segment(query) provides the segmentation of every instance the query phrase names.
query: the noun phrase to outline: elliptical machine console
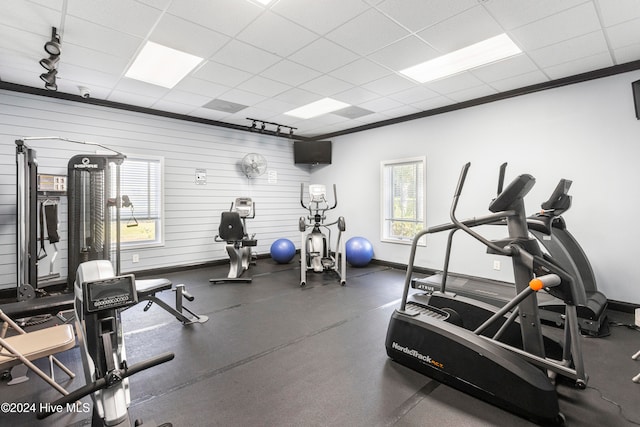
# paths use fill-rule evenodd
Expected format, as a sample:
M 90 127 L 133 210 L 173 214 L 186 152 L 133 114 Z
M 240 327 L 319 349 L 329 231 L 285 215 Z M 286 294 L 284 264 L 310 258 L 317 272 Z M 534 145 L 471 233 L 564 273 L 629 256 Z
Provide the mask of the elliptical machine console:
M 306 286 L 306 273 L 308 269 L 318 273 L 328 271 L 336 273 L 342 286 L 346 284 L 346 259 L 344 247 L 345 243 L 342 234 L 346 229 L 344 217 L 340 216 L 335 222 L 325 223 L 327 211 L 335 209 L 337 205 L 337 195 L 335 183 L 333 187 L 334 197 L 334 204 L 330 205 L 326 198 L 326 185 L 314 184 L 309 185 L 309 205 L 304 204 L 304 183 L 301 183 L 300 202 L 303 208 L 309 212 L 306 218 L 300 216 L 299 223 L 299 229 L 302 234 L 301 251 L 301 279 L 300 286 Z M 332 230 L 328 227 L 336 225 L 339 231 L 336 243 L 336 253 L 332 252 L 330 243 Z M 309 234 L 305 235 L 307 228 L 313 228 Z M 327 229 L 327 235 L 324 234 L 321 228 Z
M 136 373 L 174 359 L 174 353 L 165 353 L 128 367 L 121 321 L 121 311 L 137 303 L 138 299 L 133 275 L 115 276 L 111 262 L 107 260 L 97 260 L 83 263 L 79 265 L 74 286 L 75 297 L 74 306 L 78 339 L 85 377 L 87 384 L 47 406 L 49 408 L 63 407 L 91 394 L 93 402 L 92 426 L 138 426 L 143 424 L 138 420 L 132 423 L 129 416 L 130 394 L 128 377 Z M 40 420 L 52 414 L 51 410 L 36 414 Z M 164 423 L 162 427 L 170 427 L 171 423 Z

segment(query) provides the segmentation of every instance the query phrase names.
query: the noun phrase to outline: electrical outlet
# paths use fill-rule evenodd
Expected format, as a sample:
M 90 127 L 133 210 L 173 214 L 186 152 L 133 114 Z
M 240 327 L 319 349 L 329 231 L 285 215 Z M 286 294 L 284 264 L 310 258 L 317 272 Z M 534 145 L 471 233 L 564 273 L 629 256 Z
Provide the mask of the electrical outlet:
M 635 311 L 635 325 L 639 327 L 640 327 L 640 308 L 636 308 Z
M 133 254 L 132 257 L 132 262 L 134 263 L 138 263 L 139 261 L 139 254 Z
M 498 260 L 494 260 L 493 263 L 493 269 L 496 270 L 501 270 L 501 262 Z

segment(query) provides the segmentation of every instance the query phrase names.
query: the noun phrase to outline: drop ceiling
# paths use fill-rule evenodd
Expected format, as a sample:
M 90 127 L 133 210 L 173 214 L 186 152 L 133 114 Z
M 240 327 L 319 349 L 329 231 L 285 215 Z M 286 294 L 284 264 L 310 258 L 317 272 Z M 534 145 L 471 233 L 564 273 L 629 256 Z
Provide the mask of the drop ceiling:
M 40 59 L 46 56 L 42 45 L 51 38 L 51 27 L 57 27 L 63 41 L 57 81 L 58 92 L 79 95 L 79 86 L 90 88 L 91 98 L 244 126 L 252 125 L 247 117 L 298 128 L 295 134 L 308 137 L 326 135 L 584 73 L 640 60 L 640 0 L 275 0 L 266 6 L 252 0 L 14 0 L 4 4 L 0 20 L 0 79 L 4 82 L 42 89 Z M 524 52 L 517 56 L 422 85 L 398 73 L 402 69 L 489 38 L 505 32 Z M 171 90 L 125 77 L 126 71 L 147 40 L 202 57 L 204 61 Z M 283 113 L 327 96 L 351 105 L 348 109 L 302 121 Z

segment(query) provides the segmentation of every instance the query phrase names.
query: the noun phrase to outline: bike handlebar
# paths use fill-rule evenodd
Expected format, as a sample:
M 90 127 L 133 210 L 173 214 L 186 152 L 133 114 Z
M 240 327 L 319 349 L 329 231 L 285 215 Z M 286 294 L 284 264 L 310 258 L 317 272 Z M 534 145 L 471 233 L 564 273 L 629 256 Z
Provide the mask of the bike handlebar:
M 38 411 L 36 415 L 38 419 L 43 419 L 55 413 L 53 409 L 60 405 L 64 405 L 75 402 L 92 393 L 119 383 L 126 378 L 139 372 L 172 360 L 175 356 L 174 353 L 164 353 L 149 359 L 135 364 L 129 367 L 122 369 L 117 369 L 107 374 L 107 376 L 100 378 L 93 382 L 77 389 L 48 405 L 51 410 L 43 411 Z

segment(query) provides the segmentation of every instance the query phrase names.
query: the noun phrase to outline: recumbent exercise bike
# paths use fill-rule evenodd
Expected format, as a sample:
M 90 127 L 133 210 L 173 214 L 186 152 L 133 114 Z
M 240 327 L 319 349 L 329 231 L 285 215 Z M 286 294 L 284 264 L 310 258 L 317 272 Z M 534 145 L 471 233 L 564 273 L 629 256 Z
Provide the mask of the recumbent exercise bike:
M 222 212 L 218 233 L 214 239 L 217 242 L 227 242 L 226 249 L 229 256 L 230 268 L 227 278 L 213 278 L 209 280 L 212 283 L 229 282 L 233 281 L 238 282 L 252 282 L 252 277 L 241 277 L 251 264 L 255 264 L 256 255 L 252 249 L 258 244 L 254 234 L 249 236 L 246 230 L 246 219 L 251 219 L 255 218 L 255 204 L 250 197 L 239 197 L 233 202 L 229 211 Z

